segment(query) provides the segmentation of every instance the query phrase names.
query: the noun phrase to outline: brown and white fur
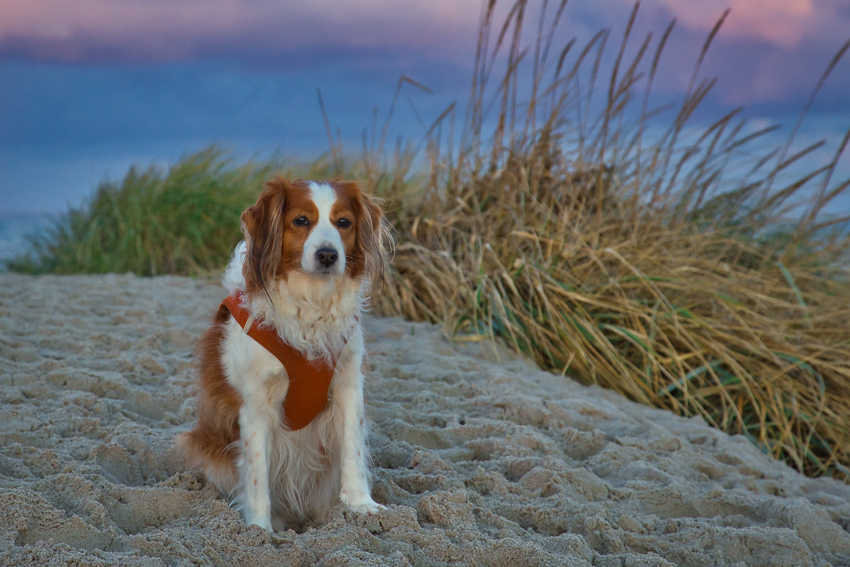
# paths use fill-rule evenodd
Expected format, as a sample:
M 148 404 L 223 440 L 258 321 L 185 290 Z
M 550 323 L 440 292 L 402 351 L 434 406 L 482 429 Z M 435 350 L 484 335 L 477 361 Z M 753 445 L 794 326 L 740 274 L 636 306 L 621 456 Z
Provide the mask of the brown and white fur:
M 373 198 L 361 192 L 355 183 L 276 180 L 268 182 L 257 202 L 242 214 L 244 241 L 237 246 L 223 280 L 228 292 L 243 291 L 244 303 L 252 317 L 273 326 L 282 339 L 311 359 L 336 360 L 336 369 L 330 385 L 328 406 L 308 426 L 294 432 L 285 428 L 282 413 L 289 380 L 282 363 L 245 333 L 224 308 L 220 310 L 198 346 L 200 385 L 195 429 L 178 438 L 178 446 L 239 509 L 246 522 L 270 530 L 321 520 L 337 498 L 355 512 L 372 514 L 383 507 L 372 500 L 366 441 L 362 364 L 365 350 L 360 318 L 370 285 L 385 267 L 387 252 L 392 243 L 387 222 Z

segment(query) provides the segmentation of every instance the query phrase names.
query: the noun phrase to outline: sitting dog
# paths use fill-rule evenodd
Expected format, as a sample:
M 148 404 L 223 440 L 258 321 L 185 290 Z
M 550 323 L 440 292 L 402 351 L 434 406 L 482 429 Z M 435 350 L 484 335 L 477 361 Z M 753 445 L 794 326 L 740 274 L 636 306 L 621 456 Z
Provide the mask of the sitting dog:
M 356 183 L 305 181 L 289 182 L 280 177 L 267 183 L 256 204 L 248 208 L 241 217 L 244 242 L 238 244 L 222 281 L 229 293 L 200 342 L 196 357 L 201 372 L 195 429 L 178 437 L 178 445 L 193 465 L 198 466 L 243 515 L 245 522 L 270 530 L 322 520 L 337 497 L 352 511 L 370 514 L 384 508 L 372 500 L 364 403 L 364 341 L 360 318 L 371 283 L 377 282 L 386 266 L 388 253 L 393 243 L 389 226 L 375 199 L 361 192 Z

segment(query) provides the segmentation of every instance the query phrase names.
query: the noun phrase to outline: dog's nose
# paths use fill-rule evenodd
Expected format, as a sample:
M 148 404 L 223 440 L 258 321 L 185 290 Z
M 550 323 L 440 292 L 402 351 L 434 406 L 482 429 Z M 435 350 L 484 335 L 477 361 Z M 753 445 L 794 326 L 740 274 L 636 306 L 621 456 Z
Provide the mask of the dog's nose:
M 326 267 L 330 267 L 336 262 L 338 258 L 338 254 L 336 250 L 332 248 L 320 248 L 316 253 L 316 257 L 319 263 Z

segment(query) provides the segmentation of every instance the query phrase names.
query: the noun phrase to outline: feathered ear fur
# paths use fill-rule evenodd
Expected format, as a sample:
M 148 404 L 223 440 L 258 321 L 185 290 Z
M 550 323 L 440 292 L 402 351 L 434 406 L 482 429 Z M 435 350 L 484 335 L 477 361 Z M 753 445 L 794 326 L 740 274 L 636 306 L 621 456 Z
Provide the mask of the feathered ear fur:
M 358 228 L 358 242 L 364 261 L 364 272 L 371 286 L 379 286 L 386 274 L 388 264 L 395 246 L 395 241 L 392 228 L 378 204 L 379 200 L 373 196 L 360 192 L 360 204 L 362 211 Z
M 284 231 L 283 217 L 287 193 L 292 187 L 285 179 L 279 178 L 267 182 L 265 188 L 254 205 L 245 210 L 241 217 L 241 226 L 246 244 L 246 252 L 243 273 L 247 292 L 266 291 L 267 283 L 274 280 L 280 269 L 282 259 Z

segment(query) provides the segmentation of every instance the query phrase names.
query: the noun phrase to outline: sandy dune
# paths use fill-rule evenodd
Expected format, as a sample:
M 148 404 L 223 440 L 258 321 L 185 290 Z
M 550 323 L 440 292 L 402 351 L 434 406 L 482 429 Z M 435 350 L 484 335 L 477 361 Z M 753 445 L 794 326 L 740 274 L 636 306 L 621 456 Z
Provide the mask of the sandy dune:
M 176 434 L 189 428 L 193 418 L 192 347 L 222 296 L 222 288 L 209 282 L 173 277 L 142 279 L 131 276 L 40 277 L 0 274 L 0 565 L 305 565 L 402 565 L 739 566 L 850 566 L 850 487 L 831 480 L 811 480 L 764 456 L 746 440 L 716 432 L 700 422 L 632 404 L 616 395 L 542 372 L 491 344 L 451 341 L 432 326 L 393 319 L 369 319 L 373 370 L 368 383 L 368 413 L 374 424 L 370 442 L 376 467 L 375 499 L 391 509 L 368 518 L 335 507 L 326 523 L 297 532 L 271 534 L 245 526 L 228 504 L 170 449 Z

